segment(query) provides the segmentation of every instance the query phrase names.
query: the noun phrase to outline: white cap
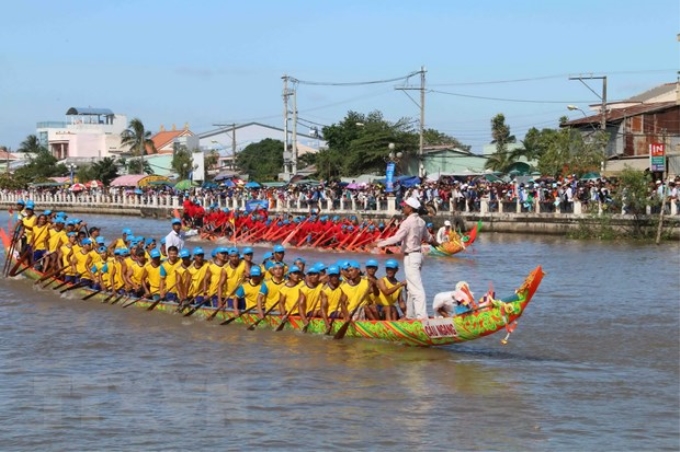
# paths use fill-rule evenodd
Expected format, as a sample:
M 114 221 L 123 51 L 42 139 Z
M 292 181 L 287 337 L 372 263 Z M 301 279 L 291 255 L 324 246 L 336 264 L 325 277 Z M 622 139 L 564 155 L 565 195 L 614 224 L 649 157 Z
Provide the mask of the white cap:
M 444 223 L 445 226 L 451 226 L 451 222 L 448 220 L 447 219 Z
M 416 210 L 420 209 L 421 204 L 420 203 L 416 198 L 411 197 L 402 202 L 402 205 L 407 205 L 411 207 Z

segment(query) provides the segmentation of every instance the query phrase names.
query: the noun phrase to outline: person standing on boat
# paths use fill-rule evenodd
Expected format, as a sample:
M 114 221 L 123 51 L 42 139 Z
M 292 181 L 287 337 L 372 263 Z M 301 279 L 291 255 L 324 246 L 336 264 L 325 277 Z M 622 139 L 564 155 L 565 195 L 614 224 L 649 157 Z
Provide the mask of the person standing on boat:
M 182 221 L 178 218 L 172 219 L 172 231 L 165 236 L 166 247 L 176 246 L 180 252 L 185 246 L 185 234 L 182 230 Z
M 428 232 L 425 221 L 417 214 L 422 204 L 416 199 L 411 197 L 402 202 L 402 207 L 407 218 L 401 222 L 397 231 L 393 236 L 377 243 L 377 247 L 384 247 L 401 242 L 401 249 L 404 254 L 404 267 L 405 275 L 408 286 L 407 311 L 406 318 L 427 319 L 426 296 L 421 277 L 421 270 L 423 262 L 421 247 L 423 241 L 435 246 L 439 245 L 436 239 Z

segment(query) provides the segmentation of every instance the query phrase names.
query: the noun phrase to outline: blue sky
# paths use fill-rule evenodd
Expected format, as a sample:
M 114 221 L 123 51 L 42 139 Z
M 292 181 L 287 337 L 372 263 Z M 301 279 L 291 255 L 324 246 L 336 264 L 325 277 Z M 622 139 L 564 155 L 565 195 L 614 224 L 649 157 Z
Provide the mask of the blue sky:
M 599 100 L 577 81 L 568 81 L 569 74 L 591 73 L 608 75 L 609 99 L 621 99 L 666 82 L 674 82 L 680 65 L 680 2 L 676 0 L 653 0 L 643 3 L 631 0 L 567 1 L 435 0 L 419 1 L 383 0 L 273 1 L 161 0 L 52 1 L 21 0 L 3 6 L 0 55 L 0 143 L 14 148 L 44 120 L 64 120 L 68 107 L 104 107 L 132 118 L 139 117 L 150 130 L 188 123 L 194 132 L 209 131 L 214 123 L 257 121 L 282 126 L 281 76 L 286 73 L 301 80 L 328 82 L 372 81 L 398 77 L 427 66 L 427 88 L 456 94 L 427 93 L 425 126 L 440 129 L 478 150 L 490 140 L 489 123 L 494 114 L 504 112 L 513 132 L 521 139 L 529 127 L 555 127 L 560 116 L 581 114 L 565 110 L 568 103 L 584 108 Z M 402 92 L 394 90 L 395 83 L 352 87 L 298 86 L 298 115 L 309 123 L 329 124 L 341 120 L 349 109 L 365 113 L 378 109 L 391 121 L 404 117 L 418 118 L 418 107 Z M 517 102 L 462 97 L 457 94 L 529 101 Z M 478 84 L 479 82 L 530 79 L 522 82 Z

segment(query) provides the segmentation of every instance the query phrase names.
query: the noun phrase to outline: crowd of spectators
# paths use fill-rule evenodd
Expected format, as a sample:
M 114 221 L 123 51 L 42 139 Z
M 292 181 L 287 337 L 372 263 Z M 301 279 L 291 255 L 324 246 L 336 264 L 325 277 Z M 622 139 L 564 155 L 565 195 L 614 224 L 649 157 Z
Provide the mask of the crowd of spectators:
M 499 205 L 503 203 L 503 212 L 515 212 L 518 201 L 522 212 L 572 212 L 574 201 L 579 200 L 584 212 L 596 209 L 617 211 L 626 210 L 625 195 L 621 197 L 622 189 L 615 179 L 600 178 L 581 181 L 572 175 L 561 179 L 543 178 L 533 180 L 526 177 L 505 181 L 485 176 L 461 178 L 444 177 L 437 181 L 425 181 L 409 187 L 397 185 L 392 193 L 388 193 L 383 185 L 333 182 L 326 184 L 293 184 L 277 187 L 247 188 L 241 185 L 207 188 L 195 187 L 188 190 L 177 190 L 168 186 L 153 186 L 141 188 L 106 187 L 73 192 L 67 187 L 46 187 L 17 191 L 19 195 L 25 198 L 31 197 L 31 193 L 47 193 L 78 196 L 102 194 L 113 196 L 143 197 L 156 196 L 199 197 L 211 204 L 221 199 L 252 200 L 268 201 L 271 206 L 276 199 L 285 206 L 337 210 L 341 208 L 368 211 L 386 209 L 388 196 L 395 196 L 397 204 L 406 197 L 416 197 L 432 213 L 439 211 L 480 211 L 482 199 L 486 199 L 489 212 L 499 211 Z M 659 211 L 664 190 L 670 203 L 675 203 L 680 208 L 678 196 L 680 176 L 667 185 L 660 179 L 649 183 L 649 203 L 654 213 Z

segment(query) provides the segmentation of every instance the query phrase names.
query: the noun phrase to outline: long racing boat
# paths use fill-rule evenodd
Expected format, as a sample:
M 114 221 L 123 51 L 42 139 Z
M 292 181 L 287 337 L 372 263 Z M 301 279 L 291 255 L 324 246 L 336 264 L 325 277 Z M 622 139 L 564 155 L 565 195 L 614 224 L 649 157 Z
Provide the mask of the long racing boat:
M 475 340 L 502 331 L 508 332 L 502 342 L 505 343 L 536 292 L 544 275 L 541 265 L 532 270 L 521 285 L 514 293 L 499 299 L 492 299 L 468 311 L 450 317 L 421 320 L 375 321 L 361 320 L 351 321 L 346 327 L 341 319 L 334 320 L 329 332 L 321 318 L 312 318 L 305 333 L 323 335 L 334 335 L 345 326 L 343 337 L 349 337 L 384 340 L 411 346 L 440 346 Z M 233 325 L 240 324 L 265 329 L 277 329 L 284 320 L 284 316 L 272 313 L 268 315 L 261 321 L 256 313 L 246 313 L 235 317 L 231 310 L 220 310 L 216 313 L 216 308 L 204 306 L 193 309 L 192 316 Z M 96 292 L 91 289 L 73 286 L 68 284 L 60 284 L 64 292 L 68 288 L 72 294 L 69 298 L 85 299 L 91 302 L 113 302 L 122 297 L 104 291 Z M 152 309 L 172 314 L 179 311 L 177 303 L 162 301 L 158 302 L 148 299 L 136 299 L 125 296 L 121 305 L 130 305 L 140 309 Z M 305 330 L 303 318 L 290 315 L 282 329 L 301 331 Z M 37 281 L 48 276 L 32 267 L 22 267 L 20 271 L 27 279 Z M 10 240 L 5 232 L 1 230 L 0 235 L 7 251 L 10 247 Z M 14 252 L 9 264 L 16 267 L 17 257 Z

